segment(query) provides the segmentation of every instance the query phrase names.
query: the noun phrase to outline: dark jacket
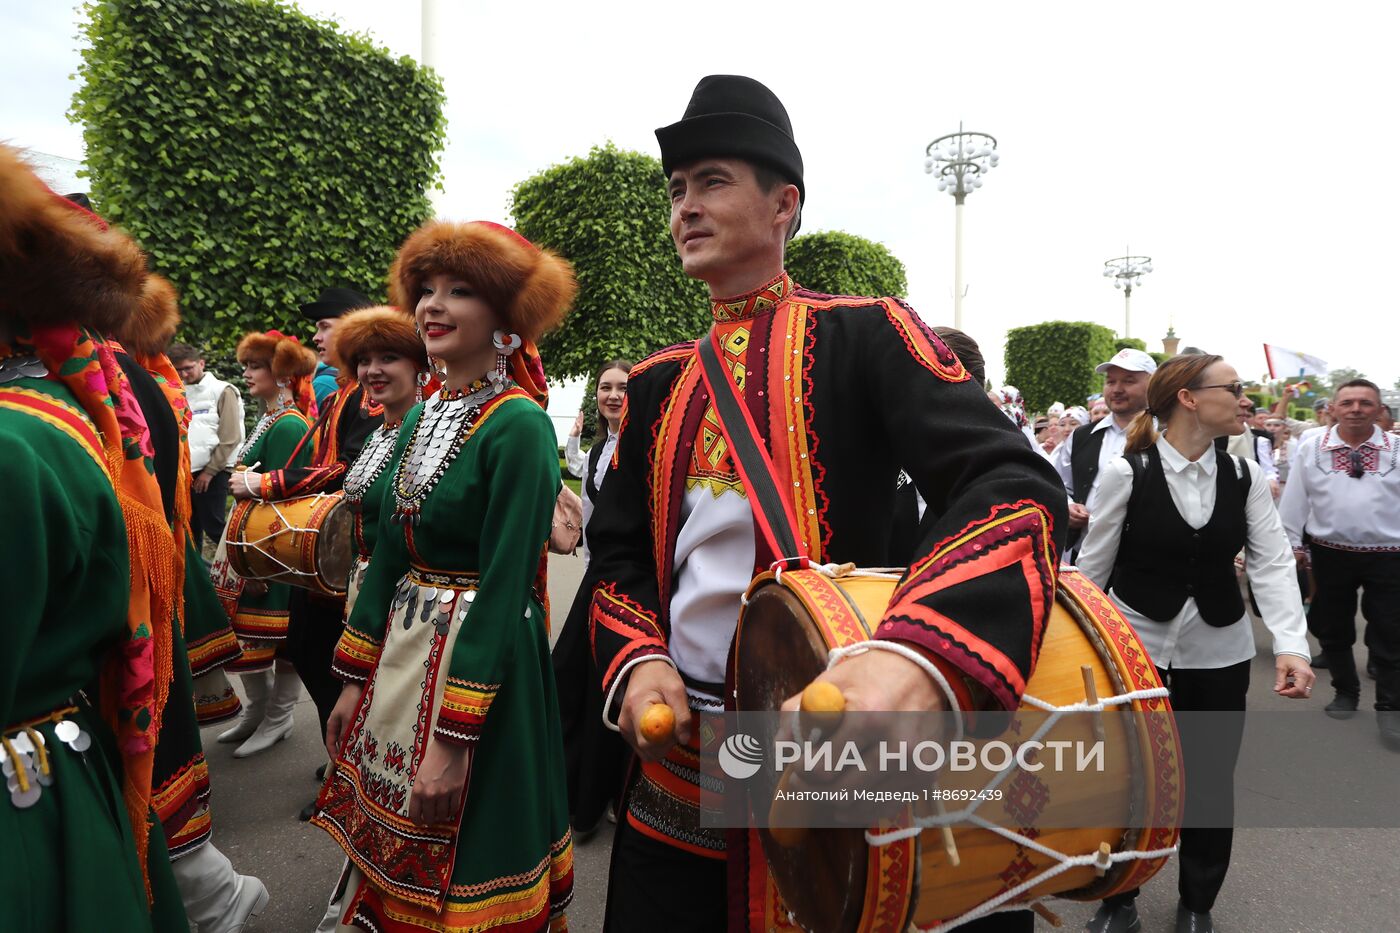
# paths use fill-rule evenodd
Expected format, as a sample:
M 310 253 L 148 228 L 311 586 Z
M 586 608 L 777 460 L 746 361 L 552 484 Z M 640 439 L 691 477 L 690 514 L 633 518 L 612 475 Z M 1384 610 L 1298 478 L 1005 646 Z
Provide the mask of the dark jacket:
M 906 470 L 938 519 L 922 534 L 908 575 L 897 590 L 875 637 L 908 642 L 952 666 L 1004 708 L 1015 708 L 1034 666 L 1053 599 L 1056 570 L 1066 524 L 1066 496 L 1055 472 L 968 376 L 961 363 L 908 306 L 896 299 L 838 298 L 798 289 L 751 319 L 744 398 L 778 471 L 779 486 L 793 495 L 801 533 L 813 561 L 888 566 L 898 471 Z M 683 344 L 657 353 L 631 370 L 626 413 L 614 463 L 587 530 L 595 586 L 591 614 L 595 657 L 605 695 L 629 659 L 666 653 L 675 546 L 685 488 L 684 454 L 695 437 L 705 409 L 694 344 Z M 755 571 L 766 569 L 774 558 L 758 535 Z

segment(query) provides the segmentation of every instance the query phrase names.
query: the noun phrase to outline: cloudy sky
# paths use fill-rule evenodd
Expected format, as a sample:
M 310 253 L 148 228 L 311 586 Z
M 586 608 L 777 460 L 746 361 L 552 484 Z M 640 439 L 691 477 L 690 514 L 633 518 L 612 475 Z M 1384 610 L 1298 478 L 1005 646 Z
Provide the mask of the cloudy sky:
M 807 165 L 804 230 L 841 229 L 882 241 L 908 266 L 911 301 L 929 323 L 952 323 L 953 204 L 922 171 L 924 146 L 959 124 L 997 136 L 1002 162 L 966 206 L 964 327 L 985 346 L 994 378 L 1000 378 L 1003 335 L 1011 327 L 1053 319 L 1090 320 L 1123 330 L 1122 297 L 1102 276 L 1103 261 L 1125 250 L 1152 256 L 1156 270 L 1134 297 L 1132 333 L 1155 349 L 1170 323 L 1185 342 L 1226 354 L 1246 377 L 1265 373 L 1262 343 L 1275 343 L 1361 370 L 1389 387 L 1400 374 L 1395 327 L 1396 292 L 1385 278 L 1400 245 L 1392 232 L 1400 180 L 1391 158 L 1400 139 L 1393 97 L 1400 66 L 1391 46 L 1400 13 L 1382 4 L 1065 2 L 1061 3 L 743 2 L 578 4 L 545 0 L 535 3 L 448 3 L 435 43 L 448 93 L 449 147 L 444 157 L 445 216 L 506 220 L 509 188 L 524 176 L 604 142 L 655 153 L 654 128 L 679 118 L 697 78 L 712 72 L 746 73 L 766 82 L 786 102 Z M 77 61 L 77 10 L 56 2 L 0 6 L 0 27 L 10 49 L 0 62 L 0 137 L 46 152 L 82 158 L 81 133 L 65 119 Z M 421 53 L 417 3 L 303 1 L 302 9 L 372 35 L 398 54 Z

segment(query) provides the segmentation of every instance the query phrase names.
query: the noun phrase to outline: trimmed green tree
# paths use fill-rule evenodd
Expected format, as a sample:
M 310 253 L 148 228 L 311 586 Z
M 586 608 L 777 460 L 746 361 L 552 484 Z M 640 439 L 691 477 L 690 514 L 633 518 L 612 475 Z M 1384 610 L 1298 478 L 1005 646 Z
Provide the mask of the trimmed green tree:
M 80 85 L 69 117 L 83 123 L 94 206 L 108 219 L 125 227 L 150 254 L 152 268 L 169 277 L 181 292 L 185 324 L 181 338 L 203 344 L 211 361 L 227 360 L 244 332 L 272 327 L 303 334 L 310 328 L 295 310 L 330 285 L 350 286 L 382 301 L 388 268 L 402 239 L 432 213 L 427 191 L 435 182 L 445 128 L 442 85 L 432 72 L 369 41 L 270 0 L 101 0 L 88 4 Z
M 1068 405 L 1083 405 L 1088 396 L 1102 390 L 1103 377 L 1095 372 L 1095 367 L 1116 353 L 1114 332 L 1107 327 L 1087 322 L 1055 321 L 1013 329 L 1008 332 L 1005 348 L 1005 363 L 1008 382 L 1021 389 L 1028 411 L 1043 411 L 1058 399 Z
M 540 351 L 548 374 L 562 378 L 591 376 L 604 359 L 621 357 L 638 360 L 663 347 L 702 335 L 711 323 L 704 284 L 685 275 L 669 234 L 669 205 L 661 163 L 654 157 L 607 144 L 520 181 L 513 190 L 512 210 L 517 231 L 536 244 L 552 249 L 573 263 L 580 287 L 573 309 L 561 327 L 541 340 Z
M 904 264 L 882 244 L 843 231 L 823 231 L 797 237 L 788 244 L 785 261 L 787 270 L 794 280 L 802 286 L 815 291 L 837 295 L 905 297 L 907 293 L 907 278 Z
M 1127 337 L 1118 337 L 1115 342 L 1115 346 L 1116 350 L 1131 349 L 1135 349 L 1147 352 L 1147 345 L 1143 339 Z

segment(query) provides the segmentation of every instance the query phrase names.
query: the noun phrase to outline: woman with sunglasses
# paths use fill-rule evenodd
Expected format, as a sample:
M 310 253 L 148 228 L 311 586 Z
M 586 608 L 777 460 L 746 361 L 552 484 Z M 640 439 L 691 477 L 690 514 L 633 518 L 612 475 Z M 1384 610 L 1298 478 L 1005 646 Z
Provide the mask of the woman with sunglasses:
M 1247 574 L 1273 642 L 1275 662 L 1274 692 L 1289 699 L 1309 696 L 1314 680 L 1301 601 L 1293 575 L 1293 557 L 1269 489 L 1257 462 L 1218 451 L 1214 439 L 1244 430 L 1238 414 L 1243 388 L 1235 369 L 1213 354 L 1172 357 L 1155 372 L 1148 386 L 1148 407 L 1129 427 L 1124 455 L 1107 469 L 1078 559 L 1079 569 L 1105 590 L 1136 629 L 1167 687 L 1176 713 L 1210 712 L 1208 733 L 1199 726 L 1205 717 L 1179 718 L 1186 781 L 1185 812 L 1180 848 L 1179 904 L 1175 930 L 1204 933 L 1214 930 L 1210 913 L 1228 869 L 1233 831 L 1233 775 L 1243 730 L 1243 716 L 1255 644 L 1235 574 L 1235 555 L 1245 550 Z M 1097 933 L 1130 933 L 1141 926 L 1132 891 L 1107 900 L 1086 928 Z

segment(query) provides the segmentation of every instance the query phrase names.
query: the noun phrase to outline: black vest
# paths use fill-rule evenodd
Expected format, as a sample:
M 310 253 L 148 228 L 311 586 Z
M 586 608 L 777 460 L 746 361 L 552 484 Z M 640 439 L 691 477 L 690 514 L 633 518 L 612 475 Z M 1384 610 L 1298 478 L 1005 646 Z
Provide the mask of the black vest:
M 1102 431 L 1094 431 L 1095 425 L 1091 424 L 1076 429 L 1072 436 L 1072 444 L 1070 460 L 1072 484 L 1072 494 L 1075 501 L 1081 504 L 1085 503 L 1098 473 L 1099 459 L 1104 440 L 1104 433 L 1112 428 L 1106 428 Z
M 1172 498 L 1158 450 L 1153 445 L 1144 454 L 1127 457 L 1133 470 L 1133 486 L 1111 582 L 1115 595 L 1136 612 L 1154 621 L 1169 622 L 1177 615 L 1188 598 L 1194 598 L 1204 622 L 1219 628 L 1238 622 L 1244 613 L 1244 605 L 1236 578 L 1233 558 L 1245 547 L 1247 531 L 1245 507 L 1251 478 L 1247 466 L 1237 478 L 1234 458 L 1216 451 L 1216 502 L 1208 524 L 1195 530 L 1182 518 Z
M 588 453 L 586 461 L 586 471 L 583 484 L 591 503 L 597 503 L 600 489 L 595 482 L 597 467 L 605 445 L 605 441 L 599 441 L 594 444 Z

